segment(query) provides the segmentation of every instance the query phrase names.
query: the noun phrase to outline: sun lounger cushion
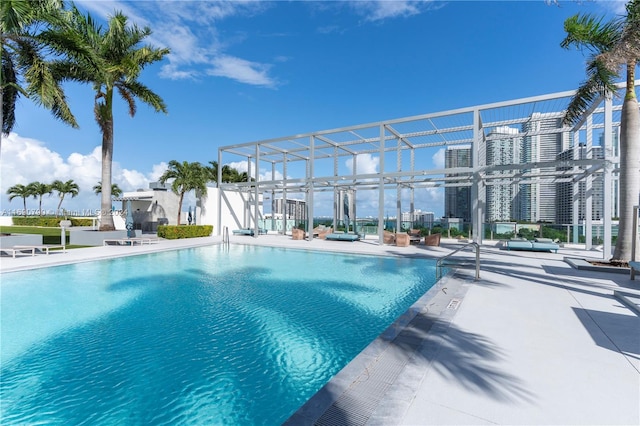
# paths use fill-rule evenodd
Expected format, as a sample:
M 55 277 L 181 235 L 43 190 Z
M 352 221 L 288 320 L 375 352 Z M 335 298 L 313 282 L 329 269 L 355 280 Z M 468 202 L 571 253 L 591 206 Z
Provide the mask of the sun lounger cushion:
M 360 237 L 356 234 L 348 233 L 333 233 L 325 235 L 326 240 L 347 241 L 355 241 L 359 240 Z
M 254 230 L 252 229 L 236 229 L 238 230 L 234 230 L 231 232 L 235 235 L 246 235 L 253 236 L 254 234 Z
M 553 251 L 557 253 L 559 246 L 558 244 L 550 242 L 542 242 L 523 240 L 508 240 L 507 243 L 507 249 L 510 250 L 540 251 Z

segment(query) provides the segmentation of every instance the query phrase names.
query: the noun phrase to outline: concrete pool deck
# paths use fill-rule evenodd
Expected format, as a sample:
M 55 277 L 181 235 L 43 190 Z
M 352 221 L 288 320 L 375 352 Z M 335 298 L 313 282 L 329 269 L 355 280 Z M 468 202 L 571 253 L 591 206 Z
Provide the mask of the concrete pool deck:
M 577 270 L 565 262 L 563 257 L 600 258 L 602 253 L 574 248 L 561 248 L 558 253 L 504 251 L 488 243 L 481 248 L 481 278 L 474 282 L 472 269 L 463 268 L 449 274 L 415 306 L 413 312 L 372 344 L 288 420 L 290 424 L 381 425 L 478 424 L 640 424 L 640 317 L 612 295 L 616 289 L 640 294 L 640 281 L 631 281 L 628 274 Z M 189 240 L 161 241 L 153 245 L 86 248 L 33 256 L 0 257 L 0 271 L 4 272 L 202 245 L 219 244 L 221 239 L 212 237 Z M 411 246 L 407 247 L 379 246 L 376 241 L 366 240 L 358 242 L 293 240 L 289 237 L 267 235 L 257 237 L 231 236 L 231 243 L 380 255 L 439 257 L 462 245 L 452 240 L 443 240 L 442 247 Z M 461 252 L 462 257 L 472 257 L 472 252 Z

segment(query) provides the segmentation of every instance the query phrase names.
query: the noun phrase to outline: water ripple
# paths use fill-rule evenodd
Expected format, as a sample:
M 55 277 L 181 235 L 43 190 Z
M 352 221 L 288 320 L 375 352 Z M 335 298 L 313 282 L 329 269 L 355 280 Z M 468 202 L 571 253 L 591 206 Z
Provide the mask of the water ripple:
M 166 253 L 150 258 L 149 264 L 123 259 L 117 269 L 95 268 L 94 276 L 120 276 L 120 281 L 104 283 L 101 292 L 85 300 L 83 295 L 74 301 L 68 296 L 60 309 L 65 315 L 49 310 L 38 321 L 51 321 L 54 332 L 18 356 L 2 360 L 0 402 L 3 424 L 185 424 L 279 424 L 324 384 L 431 285 L 429 263 L 303 253 L 250 249 L 218 253 L 216 248 L 205 248 L 177 254 Z M 126 303 L 97 317 L 82 315 L 85 320 L 70 324 L 68 318 L 88 301 L 120 295 L 127 293 Z M 58 275 L 42 281 L 43 295 L 50 295 L 59 283 L 73 279 L 76 267 L 68 277 Z M 181 263 L 180 272 L 168 272 L 167 265 Z M 212 266 L 206 262 L 217 255 L 224 259 Z M 11 317 L 7 324 L 20 328 L 21 321 Z M 82 275 L 91 275 L 91 264 L 82 266 Z M 304 275 L 290 265 L 304 265 Z M 10 333 L 29 333 L 29 328 L 17 329 Z M 12 303 L 11 296 L 2 303 Z M 399 270 L 406 274 L 398 279 Z

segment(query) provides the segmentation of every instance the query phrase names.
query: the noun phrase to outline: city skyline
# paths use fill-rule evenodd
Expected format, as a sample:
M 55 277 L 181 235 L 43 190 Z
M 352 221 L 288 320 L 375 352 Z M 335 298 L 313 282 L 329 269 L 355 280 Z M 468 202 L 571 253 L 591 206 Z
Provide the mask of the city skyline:
M 166 99 L 170 115 L 155 114 L 142 106 L 133 120 L 123 113 L 124 105 L 116 105 L 114 179 L 125 192 L 147 187 L 165 170 L 167 161 L 215 161 L 219 146 L 439 111 L 573 89 L 584 79 L 584 57 L 580 52 L 563 50 L 558 46 L 564 35 L 562 21 L 575 13 L 590 12 L 610 16 L 621 11 L 622 2 L 560 2 L 559 6 L 536 2 L 355 2 L 223 3 L 125 2 L 79 2 L 80 6 L 102 21 L 116 9 L 121 10 L 134 22 L 150 26 L 154 33 L 150 40 L 155 46 L 172 48 L 170 59 L 145 71 L 141 80 Z M 100 137 L 92 116 L 92 93 L 88 87 L 65 85 L 72 109 L 79 119 L 81 130 L 70 129 L 55 121 L 47 112 L 23 98 L 18 106 L 16 132 L 3 139 L 0 161 L 2 172 L 2 210 L 21 209 L 20 199 L 9 203 L 5 190 L 17 183 L 74 179 L 82 188 L 77 198 L 65 199 L 63 207 L 69 210 L 96 209 L 100 203 L 90 189 L 99 181 Z M 436 198 L 416 199 L 416 208 L 444 215 L 444 190 Z M 501 66 L 494 53 L 518 49 L 528 54 L 515 56 Z M 436 152 L 427 168 L 444 167 L 444 152 Z M 43 208 L 54 211 L 57 196 L 43 199 Z M 362 166 L 377 171 L 376 159 L 372 157 Z M 376 215 L 361 208 L 359 215 Z M 516 22 L 524 17 L 528 25 Z

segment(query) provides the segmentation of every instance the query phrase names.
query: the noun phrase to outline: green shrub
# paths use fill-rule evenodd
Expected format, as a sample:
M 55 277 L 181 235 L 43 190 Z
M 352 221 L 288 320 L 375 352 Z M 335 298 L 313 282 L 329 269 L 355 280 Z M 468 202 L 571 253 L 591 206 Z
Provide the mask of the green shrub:
M 60 227 L 60 221 L 66 219 L 63 217 L 57 217 L 45 216 L 43 217 L 13 217 L 12 221 L 14 226 L 27 226 L 50 227 Z M 72 226 L 92 226 L 92 219 L 86 218 L 71 218 Z
M 158 226 L 157 233 L 158 237 L 169 239 L 173 239 L 190 238 L 211 236 L 213 230 L 213 225 L 197 225 L 187 226 L 183 225 L 179 226 L 171 225 L 162 225 Z
M 72 226 L 92 226 L 93 224 L 93 220 L 88 218 L 71 218 Z
M 59 222 L 64 218 L 48 217 L 13 217 L 13 224 L 17 226 L 29 226 L 52 227 L 59 227 Z

